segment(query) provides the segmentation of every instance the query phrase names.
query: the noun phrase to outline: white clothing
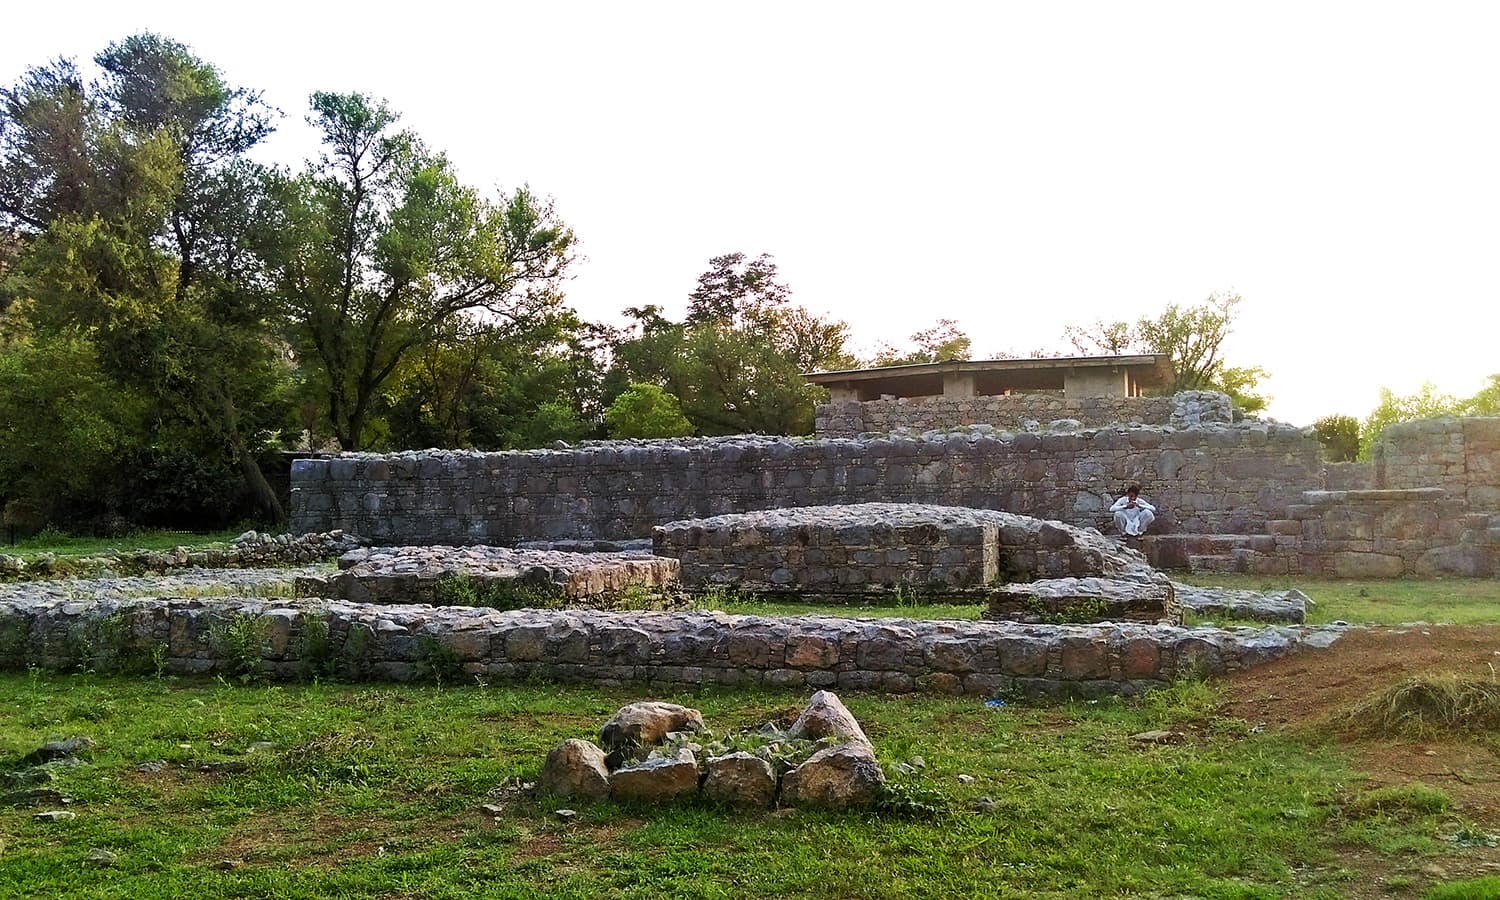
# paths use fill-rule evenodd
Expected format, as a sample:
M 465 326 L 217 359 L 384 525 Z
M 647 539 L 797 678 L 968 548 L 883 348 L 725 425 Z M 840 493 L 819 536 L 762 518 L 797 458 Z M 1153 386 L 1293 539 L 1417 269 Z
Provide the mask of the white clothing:
M 1126 495 L 1121 497 L 1112 504 L 1110 510 L 1113 514 L 1114 521 L 1121 534 L 1129 536 L 1138 536 L 1144 533 L 1155 519 L 1155 507 L 1142 497 L 1137 496 L 1132 507 L 1130 497 Z

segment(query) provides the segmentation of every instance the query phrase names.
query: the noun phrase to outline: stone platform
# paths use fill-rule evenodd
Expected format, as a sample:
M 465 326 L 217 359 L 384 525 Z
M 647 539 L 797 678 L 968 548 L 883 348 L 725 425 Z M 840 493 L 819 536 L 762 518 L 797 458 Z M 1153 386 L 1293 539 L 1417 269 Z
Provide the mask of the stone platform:
M 297 594 L 372 603 L 444 603 L 453 599 L 445 594 L 457 579 L 466 580 L 466 589 L 478 596 L 499 592 L 525 593 L 530 591 L 571 600 L 617 596 L 633 588 L 660 589 L 677 583 L 678 561 L 638 552 L 600 553 L 513 549 L 481 546 L 439 547 L 360 548 L 339 558 L 340 572 L 325 579 L 298 579 Z
M 1150 569 L 1141 555 L 1089 529 L 997 511 L 921 504 L 871 503 L 782 509 L 673 522 L 653 529 L 655 554 L 681 560 L 683 584 L 690 588 L 724 585 L 747 591 L 816 594 L 859 594 L 891 591 L 904 586 L 926 596 L 981 592 L 998 583 L 1043 577 L 1116 576 Z

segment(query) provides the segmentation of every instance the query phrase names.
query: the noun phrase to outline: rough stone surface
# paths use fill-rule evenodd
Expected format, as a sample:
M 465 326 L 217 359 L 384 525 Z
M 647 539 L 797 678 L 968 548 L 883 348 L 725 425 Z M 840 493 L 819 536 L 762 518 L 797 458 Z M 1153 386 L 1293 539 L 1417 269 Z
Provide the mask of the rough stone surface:
M 593 801 L 608 799 L 611 790 L 604 752 L 590 741 L 567 739 L 550 750 L 538 778 L 538 785 L 541 790 L 563 799 L 575 798 Z
M 704 797 L 711 801 L 727 805 L 764 809 L 770 807 L 775 798 L 777 779 L 770 763 L 747 752 L 741 751 L 707 759 L 707 774 L 702 787 Z
M 1307 595 L 1296 589 L 1263 592 L 1213 587 L 1203 587 L 1173 582 L 1176 594 L 1183 607 L 1202 617 L 1224 617 L 1268 622 L 1300 624 L 1305 621 L 1307 608 L 1311 601 Z
M 699 788 L 699 769 L 692 751 L 686 749 L 670 757 L 655 756 L 619 768 L 610 775 L 611 798 L 623 802 L 666 803 L 696 795 Z
M 670 732 L 701 731 L 705 727 L 702 715 L 698 710 L 675 704 L 656 701 L 644 701 L 630 704 L 618 710 L 600 729 L 600 744 L 607 752 L 632 747 L 649 747 L 661 744 Z
M 739 616 L 713 612 L 608 612 L 590 609 L 501 611 L 483 608 L 353 604 L 341 601 L 237 598 L 199 599 L 105 596 L 72 597 L 56 592 L 60 581 L 0 584 L 0 668 L 36 667 L 59 671 L 128 663 L 156 665 L 173 674 L 234 674 L 234 663 L 214 638 L 217 626 L 241 615 L 259 618 L 268 632 L 262 651 L 262 671 L 270 678 L 303 678 L 312 662 L 352 679 L 402 681 L 420 679 L 433 642 L 450 650 L 465 674 L 496 681 L 536 677 L 613 686 L 636 682 L 665 686 L 769 684 L 790 688 L 917 690 L 918 680 L 941 672 L 959 678 L 964 694 L 991 696 L 997 691 L 1076 694 L 1137 693 L 1192 670 L 1229 671 L 1334 640 L 1342 628 L 1192 628 L 1128 623 L 1052 626 L 997 622 L 927 621 L 810 616 L 782 617 Z M 306 641 L 311 625 L 317 624 L 318 644 Z M 1089 647 L 1087 666 L 1080 662 L 1079 645 Z
M 787 732 L 792 737 L 816 741 L 827 738 L 836 739 L 841 743 L 860 743 L 868 745 L 870 741 L 857 720 L 834 692 L 821 690 L 813 694 L 808 704 Z
M 655 553 L 680 560 L 685 586 L 730 585 L 749 591 L 841 594 L 891 591 L 900 585 L 928 595 L 983 590 L 999 581 L 1023 581 L 1041 577 L 1149 573 L 1143 556 L 1096 531 L 994 510 L 915 504 L 872 503 L 790 508 L 668 523 L 654 529 Z
M 1302 430 L 1273 422 L 1188 426 L 1140 425 L 1042 433 L 1002 430 L 847 440 L 739 437 L 588 443 L 567 449 L 515 452 L 427 451 L 295 460 L 291 471 L 293 523 L 303 531 L 342 528 L 381 543 L 508 544 L 524 540 L 618 540 L 646 538 L 657 523 L 784 507 L 882 502 L 920 503 L 998 509 L 1081 526 L 1110 527 L 1109 505 L 1130 481 L 1140 481 L 1160 511 L 1156 527 L 1160 532 L 1253 533 L 1297 502 L 1301 491 L 1323 485 L 1319 443 Z
M 452 547 L 447 546 L 358 549 L 339 557 L 340 571 L 322 583 L 299 587 L 299 591 L 357 602 L 390 603 L 443 603 L 445 582 L 462 576 L 476 593 L 510 589 L 531 589 L 572 599 L 618 596 L 631 588 L 659 589 L 677 582 L 678 562 L 639 552 L 604 553 L 514 549 L 478 546 Z
M 782 778 L 782 802 L 791 806 L 838 810 L 870 807 L 878 800 L 885 777 L 869 743 L 857 742 L 822 749 Z
M 978 425 L 1025 430 L 1027 423 L 1054 422 L 1075 430 L 1127 423 L 1188 426 L 1215 422 L 1228 423 L 1233 420 L 1231 400 L 1223 393 L 1192 391 L 1169 397 L 1109 397 L 1067 398 L 1059 392 L 1040 392 L 960 398 L 934 396 L 862 401 L 845 401 L 820 405 L 815 411 L 815 433 L 822 438 L 854 438 L 869 434 L 900 434 Z
M 1175 595 L 1174 587 L 1167 577 L 1142 566 L 1137 572 L 1112 578 L 1064 578 L 998 586 L 990 591 L 989 604 L 983 615 L 986 619 L 1037 622 L 1135 621 L 1182 624 L 1183 607 Z

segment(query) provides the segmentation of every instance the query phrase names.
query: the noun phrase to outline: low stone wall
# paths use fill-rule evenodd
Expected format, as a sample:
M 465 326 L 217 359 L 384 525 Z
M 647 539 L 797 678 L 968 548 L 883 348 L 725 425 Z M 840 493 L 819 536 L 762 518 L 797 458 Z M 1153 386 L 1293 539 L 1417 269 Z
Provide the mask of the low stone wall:
M 1391 489 L 1438 487 L 1447 489 L 1452 497 L 1466 499 L 1472 512 L 1500 512 L 1500 417 L 1467 417 L 1433 419 L 1392 425 L 1382 433 L 1374 449 L 1375 487 Z
M 902 691 L 925 690 L 986 696 L 1008 691 L 1089 696 L 1138 692 L 1186 674 L 1220 673 L 1255 665 L 1310 647 L 1325 647 L 1343 632 L 1338 628 L 1190 628 L 1144 625 L 1032 626 L 1008 623 L 743 616 L 709 613 L 495 610 L 420 606 L 378 606 L 325 601 L 138 599 L 134 600 L 0 600 L 0 667 L 69 670 L 86 665 L 104 670 L 107 655 L 119 666 L 143 661 L 177 674 L 241 674 L 245 660 L 228 651 L 219 637 L 230 622 L 238 634 L 262 633 L 259 672 L 274 678 L 300 678 L 316 674 L 403 681 L 441 674 L 444 678 L 501 680 L 537 677 L 612 686 L 629 683 L 675 686 L 708 684 Z
M 1140 481 L 1159 510 L 1157 530 L 1217 533 L 1256 533 L 1323 478 L 1317 441 L 1290 426 L 1256 423 L 1176 429 L 1162 426 L 1048 433 L 972 432 L 863 441 L 743 438 L 600 443 L 559 450 L 498 453 L 427 451 L 384 455 L 354 454 L 293 462 L 292 519 L 299 530 L 345 529 L 381 544 L 510 544 L 524 540 L 642 538 L 660 523 L 782 507 L 874 502 L 925 503 L 1001 510 L 1111 530 L 1108 506 L 1130 481 Z
M 866 401 L 846 401 L 820 405 L 815 412 L 815 435 L 827 438 L 853 438 L 868 434 L 887 434 L 902 430 L 918 432 L 981 424 L 1007 429 L 1027 430 L 1027 423 L 1045 425 L 1057 420 L 1070 420 L 1080 427 L 1100 427 L 1128 423 L 1183 426 L 1232 421 L 1232 408 L 1228 396 L 1213 392 L 1186 392 L 1170 397 L 1110 397 L 1068 398 L 1059 393 L 1033 393 L 965 398 L 932 396 Z
M 475 546 L 461 547 L 440 546 L 362 549 L 344 554 L 339 560 L 340 572 L 323 579 L 302 578 L 297 585 L 298 594 L 330 597 L 362 603 L 431 603 L 454 602 L 443 593 L 459 579 L 475 600 L 496 599 L 507 593 L 522 599 L 530 592 L 570 599 L 617 597 L 634 588 L 657 590 L 677 583 L 679 562 L 642 553 L 529 550 Z

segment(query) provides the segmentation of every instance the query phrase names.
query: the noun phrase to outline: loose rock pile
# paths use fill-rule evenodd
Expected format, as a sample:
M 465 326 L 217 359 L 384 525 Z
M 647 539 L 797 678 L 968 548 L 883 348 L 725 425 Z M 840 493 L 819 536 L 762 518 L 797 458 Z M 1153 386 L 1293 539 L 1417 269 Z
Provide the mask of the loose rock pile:
M 642 702 L 623 707 L 601 727 L 598 745 L 585 740 L 567 739 L 549 752 L 537 783 L 543 792 L 562 800 L 662 803 L 701 797 L 724 805 L 760 808 L 780 805 L 829 809 L 868 808 L 876 803 L 886 779 L 870 742 L 855 718 L 831 691 L 817 691 L 795 722 L 785 731 L 770 723 L 753 732 L 727 735 L 717 741 L 697 710 L 669 703 Z
M 500 605 L 524 606 L 554 597 L 573 599 L 619 596 L 631 588 L 662 589 L 677 582 L 679 562 L 639 552 L 587 553 L 546 550 L 526 550 L 481 546 L 451 547 L 438 546 L 358 549 L 339 557 L 340 572 L 325 579 L 299 579 L 297 590 L 301 596 L 318 596 L 365 603 L 453 603 L 456 588 L 474 594 L 467 605 L 486 605 L 486 599 L 514 598 L 517 603 Z
M 274 535 L 249 531 L 235 538 L 230 545 L 197 549 L 181 546 L 165 551 L 143 550 L 64 560 L 47 553 L 29 562 L 21 557 L 0 554 L 0 578 L 45 578 L 62 576 L 113 575 L 137 575 L 191 568 L 251 568 L 302 565 L 333 559 L 364 544 L 360 537 L 338 530 L 320 533 Z

